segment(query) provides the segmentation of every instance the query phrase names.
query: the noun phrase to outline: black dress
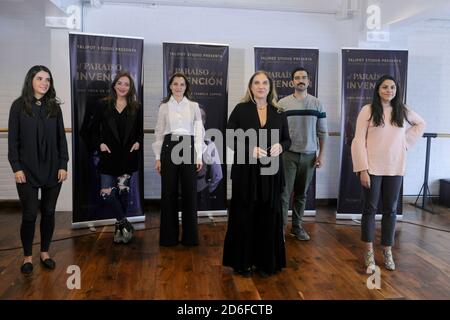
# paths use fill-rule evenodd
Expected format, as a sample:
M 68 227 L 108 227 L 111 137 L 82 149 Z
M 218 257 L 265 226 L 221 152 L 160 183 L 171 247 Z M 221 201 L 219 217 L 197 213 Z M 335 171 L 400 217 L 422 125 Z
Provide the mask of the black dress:
M 232 267 L 236 271 L 240 272 L 255 267 L 268 274 L 272 274 L 282 269 L 286 264 L 283 231 L 283 222 L 281 206 L 281 195 L 284 185 L 284 176 L 281 157 L 272 158 L 278 166 L 276 172 L 269 175 L 262 175 L 261 170 L 269 166 L 258 161 L 254 164 L 250 163 L 250 152 L 257 146 L 266 149 L 271 145 L 277 142 L 281 144 L 284 150 L 288 150 L 291 144 L 286 117 L 270 104 L 267 108 L 267 121 L 264 127 L 261 127 L 255 103 L 250 102 L 237 105 L 231 114 L 226 129 L 256 130 L 260 133 L 266 130 L 269 142 L 265 146 L 259 138 L 255 146 L 249 140 L 231 139 L 227 138 L 227 145 L 237 151 L 240 147 L 246 150 L 245 164 L 238 164 L 236 151 L 231 173 L 232 185 L 232 195 L 231 204 L 228 215 L 228 227 L 225 239 L 223 258 L 223 265 Z M 277 134 L 278 141 L 271 141 L 271 134 Z

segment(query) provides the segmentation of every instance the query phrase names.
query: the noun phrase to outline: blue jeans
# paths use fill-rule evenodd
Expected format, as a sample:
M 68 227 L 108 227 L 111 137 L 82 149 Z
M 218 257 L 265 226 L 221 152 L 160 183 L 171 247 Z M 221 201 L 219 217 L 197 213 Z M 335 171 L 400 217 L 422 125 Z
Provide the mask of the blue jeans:
M 109 194 L 105 192 L 101 192 L 101 196 L 106 206 L 108 206 L 114 214 L 117 220 L 119 221 L 126 218 L 127 214 L 128 202 L 128 198 L 130 179 L 130 175 L 115 176 L 103 174 L 101 174 L 101 189 L 107 189 L 111 188 L 111 192 Z

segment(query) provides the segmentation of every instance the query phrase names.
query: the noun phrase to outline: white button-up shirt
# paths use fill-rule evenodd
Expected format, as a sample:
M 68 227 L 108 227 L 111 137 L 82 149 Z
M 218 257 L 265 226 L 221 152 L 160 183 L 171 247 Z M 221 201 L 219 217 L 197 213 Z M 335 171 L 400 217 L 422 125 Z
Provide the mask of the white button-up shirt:
M 198 103 L 191 101 L 185 97 L 178 103 L 172 95 L 167 103 L 162 103 L 159 108 L 158 117 L 155 132 L 155 142 L 151 145 L 155 154 L 156 160 L 160 160 L 161 149 L 165 135 L 169 134 L 180 135 L 187 135 L 194 136 L 194 144 L 197 160 L 196 158 L 197 163 L 201 163 L 202 159 L 202 149 L 204 133 L 204 129 L 199 108 Z

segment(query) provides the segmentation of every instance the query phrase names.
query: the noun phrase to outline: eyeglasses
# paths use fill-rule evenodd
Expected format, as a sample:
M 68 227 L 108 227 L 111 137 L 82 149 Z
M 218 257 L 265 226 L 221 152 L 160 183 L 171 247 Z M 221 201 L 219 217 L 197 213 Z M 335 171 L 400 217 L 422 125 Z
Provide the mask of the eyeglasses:
M 308 79 L 308 76 L 296 76 L 295 75 L 294 80 L 304 80 Z

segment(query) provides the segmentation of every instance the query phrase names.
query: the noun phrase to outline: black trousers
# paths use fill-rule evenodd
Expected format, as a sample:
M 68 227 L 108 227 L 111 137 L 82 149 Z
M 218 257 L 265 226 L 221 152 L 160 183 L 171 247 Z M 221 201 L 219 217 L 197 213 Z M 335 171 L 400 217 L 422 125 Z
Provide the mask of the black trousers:
M 370 189 L 362 187 L 362 201 L 363 209 L 361 223 L 361 240 L 365 242 L 373 242 L 375 237 L 375 216 L 377 212 L 381 211 L 382 215 L 381 228 L 381 244 L 384 246 L 392 246 L 394 242 L 397 208 L 400 190 L 402 185 L 403 177 L 401 176 L 380 176 L 370 175 L 371 186 Z M 378 208 L 378 202 L 381 195 L 382 208 Z
M 24 256 L 32 256 L 32 248 L 35 230 L 35 224 L 38 210 L 40 207 L 41 215 L 40 227 L 41 243 L 41 252 L 48 252 L 54 229 L 55 223 L 55 208 L 62 184 L 60 183 L 51 187 L 41 187 L 41 188 L 33 186 L 27 182 L 22 184 L 16 184 L 22 208 L 22 220 L 20 232 L 24 252 Z M 41 201 L 38 200 L 38 190 L 41 189 Z
M 162 184 L 161 200 L 160 245 L 165 246 L 170 246 L 178 244 L 179 240 L 178 204 L 179 192 L 179 184 L 181 188 L 182 235 L 181 242 L 185 245 L 198 245 L 197 207 L 196 174 L 196 166 L 194 160 L 194 140 L 192 136 L 180 136 L 175 138 L 179 140 L 172 141 L 172 135 L 165 135 L 161 151 L 161 186 Z M 177 164 L 179 157 L 185 155 L 184 151 L 172 153 L 172 150 L 180 143 L 188 147 L 184 149 L 190 153 L 187 157 L 187 161 Z

